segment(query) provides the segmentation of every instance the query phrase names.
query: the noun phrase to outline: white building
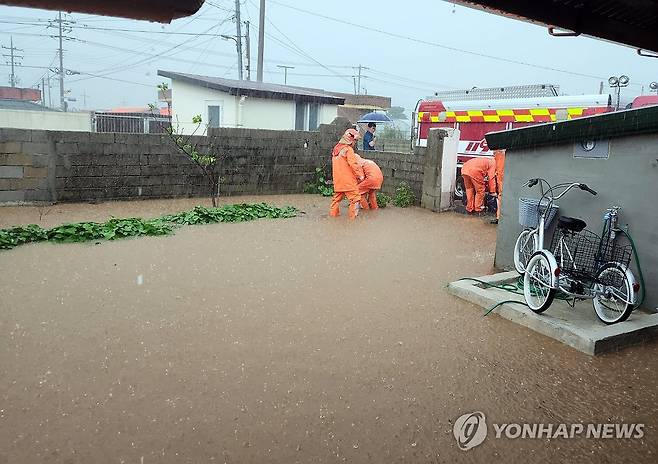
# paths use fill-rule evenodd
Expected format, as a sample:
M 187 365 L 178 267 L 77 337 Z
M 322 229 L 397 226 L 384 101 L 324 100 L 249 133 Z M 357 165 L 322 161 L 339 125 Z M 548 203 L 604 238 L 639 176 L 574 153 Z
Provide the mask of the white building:
M 174 127 L 178 122 L 181 132 L 190 133 L 197 125 L 191 122 L 195 115 L 201 115 L 203 120 L 210 128 L 219 127 L 240 127 L 258 129 L 285 130 L 316 130 L 320 124 L 331 123 L 337 116 L 337 108 L 344 103 L 345 99 L 318 89 L 312 89 L 241 80 L 235 80 L 165 71 L 158 71 L 158 75 L 171 79 L 172 116 Z

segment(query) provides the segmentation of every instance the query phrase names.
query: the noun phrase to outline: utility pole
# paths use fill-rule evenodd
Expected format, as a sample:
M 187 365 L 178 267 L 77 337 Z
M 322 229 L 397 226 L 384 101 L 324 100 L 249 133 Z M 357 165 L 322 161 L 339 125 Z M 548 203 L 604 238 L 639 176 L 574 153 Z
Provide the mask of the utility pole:
M 41 102 L 42 106 L 45 106 L 45 78 L 42 77 L 41 81 Z
M 258 33 L 259 31 L 258 46 L 257 71 L 257 81 L 262 83 L 263 79 L 263 69 L 264 47 L 264 39 L 265 17 L 265 0 L 260 0 L 260 7 L 259 26 Z
M 6 63 L 11 65 L 10 84 L 11 87 L 16 87 L 17 79 L 15 73 L 15 65 L 19 66 L 21 64 L 14 62 L 24 57 L 15 53 L 17 51 L 24 51 L 13 46 L 13 37 L 10 37 L 10 46 L 8 47 L 2 46 L 2 48 L 10 51 L 9 55 L 3 53 L 3 56 L 9 58 L 11 61 Z
M 351 77 L 353 78 L 354 90 L 354 95 L 357 95 L 357 87 L 356 76 L 354 75 Z
M 51 109 L 52 107 L 52 94 L 51 79 L 50 72 L 48 69 L 47 73 L 48 93 L 48 105 Z
M 278 68 L 280 68 L 284 69 L 284 85 L 288 84 L 287 83 L 287 73 L 288 69 L 294 69 L 294 67 L 292 66 L 281 65 L 277 65 Z
M 64 75 L 68 73 L 74 74 L 72 72 L 68 72 L 64 67 L 63 60 L 64 62 L 63 53 L 63 40 L 72 40 L 72 38 L 64 35 L 72 30 L 69 26 L 72 22 L 62 17 L 62 12 L 60 11 L 57 19 L 50 21 L 50 22 L 48 27 L 54 27 L 53 23 L 57 23 L 58 35 L 51 37 L 58 38 L 59 46 L 58 45 L 59 64 L 59 68 L 54 70 L 59 75 L 60 99 L 60 107 L 62 111 L 66 111 L 67 103 L 66 105 L 64 86 Z
M 63 48 L 62 44 L 63 40 L 62 35 L 62 15 L 60 10 L 58 18 L 58 27 L 59 35 L 58 33 L 59 41 L 59 69 L 60 91 L 60 107 L 62 111 L 66 111 L 66 104 L 64 98 L 64 78 L 63 55 Z
M 357 95 L 359 95 L 361 91 L 361 86 L 362 70 L 366 70 L 370 69 L 364 66 L 360 65 L 358 67 L 354 67 L 354 69 L 358 69 L 357 82 L 357 89 L 355 93 Z
M 236 45 L 238 57 L 238 72 L 239 80 L 243 80 L 243 67 L 242 42 L 241 26 L 240 11 L 240 0 L 235 0 L 236 31 Z
M 247 72 L 247 80 L 249 81 L 251 80 L 251 76 L 250 71 L 251 71 L 250 52 L 250 21 L 246 21 L 245 23 L 246 29 L 245 37 L 246 45 L 246 64 L 245 68 Z

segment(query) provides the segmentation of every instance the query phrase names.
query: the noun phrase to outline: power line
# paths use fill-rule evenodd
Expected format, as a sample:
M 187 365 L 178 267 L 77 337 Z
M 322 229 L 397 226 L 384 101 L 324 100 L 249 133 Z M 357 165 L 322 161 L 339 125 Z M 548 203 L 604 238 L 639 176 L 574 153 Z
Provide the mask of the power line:
M 323 64 L 310 55 L 298 46 L 280 29 L 266 16 L 266 19 L 271 26 L 277 31 L 286 39 L 290 42 L 290 43 L 298 52 L 298 53 L 317 64 L 326 70 L 339 76 L 336 72 Z M 257 8 L 253 1 L 249 0 L 252 5 Z M 344 79 L 347 80 L 349 83 L 349 79 Z
M 283 7 L 345 25 L 349 25 L 355 27 L 395 38 L 400 39 L 457 52 L 504 62 L 558 72 L 576 76 L 590 78 L 599 80 L 607 78 L 546 66 L 526 62 L 482 53 L 450 46 L 392 32 L 351 22 L 344 19 L 340 19 L 300 8 L 289 5 L 275 0 L 270 0 L 270 2 Z
M 149 87 L 154 87 L 150 84 L 146 84 L 139 82 L 122 79 L 112 78 L 107 77 L 98 75 L 91 73 L 80 71 L 75 71 L 75 74 L 79 74 L 89 76 L 93 78 L 101 78 L 121 82 L 127 83 Z M 24 65 L 23 68 L 32 69 L 50 70 L 52 68 L 42 66 Z M 10 66 L 7 64 L 1 64 L 0 62 L 0 66 Z M 71 83 L 77 82 L 80 80 L 68 81 Z M 44 72 L 44 77 L 46 74 Z M 41 78 L 38 79 L 41 80 Z

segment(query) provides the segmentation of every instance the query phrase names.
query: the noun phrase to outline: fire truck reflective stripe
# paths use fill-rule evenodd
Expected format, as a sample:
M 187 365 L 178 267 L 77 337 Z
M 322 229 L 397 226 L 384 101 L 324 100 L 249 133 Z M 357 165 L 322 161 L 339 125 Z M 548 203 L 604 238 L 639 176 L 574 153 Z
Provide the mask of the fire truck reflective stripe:
M 521 114 L 522 115 L 515 115 L 515 121 L 520 122 L 533 122 L 534 120 L 533 116 L 529 114 L 525 115 Z
M 583 116 L 585 112 L 585 108 L 552 109 L 546 108 L 535 108 L 533 109 L 499 110 L 479 110 L 457 111 L 447 111 L 439 113 L 423 112 L 418 113 L 419 122 L 446 122 L 450 123 L 459 122 L 548 122 L 557 120 L 557 113 L 562 112 L 566 112 L 567 119 Z

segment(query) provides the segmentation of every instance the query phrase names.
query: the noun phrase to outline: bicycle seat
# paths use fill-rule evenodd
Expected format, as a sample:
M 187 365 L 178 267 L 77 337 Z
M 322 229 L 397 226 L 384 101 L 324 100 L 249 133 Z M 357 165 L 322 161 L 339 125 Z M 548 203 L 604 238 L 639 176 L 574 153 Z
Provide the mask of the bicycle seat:
M 580 219 L 569 217 L 561 216 L 558 220 L 558 228 L 575 232 L 579 232 L 583 230 L 587 226 L 586 222 Z

